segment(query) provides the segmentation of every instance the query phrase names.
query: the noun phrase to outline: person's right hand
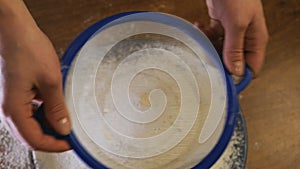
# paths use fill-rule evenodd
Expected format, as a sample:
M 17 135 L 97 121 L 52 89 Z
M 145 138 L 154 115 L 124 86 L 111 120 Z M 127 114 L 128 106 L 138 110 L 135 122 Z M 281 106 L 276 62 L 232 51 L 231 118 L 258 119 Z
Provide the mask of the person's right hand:
M 268 33 L 265 21 L 261 0 L 206 0 L 208 8 L 210 19 L 211 17 L 209 30 L 204 31 L 217 48 L 221 51 L 225 65 L 230 72 L 235 75 L 241 76 L 243 75 L 246 62 L 254 74 L 254 76 L 257 76 L 261 70 L 264 60 L 266 47 L 268 39 Z
M 41 31 L 35 23 L 33 19 L 23 3 L 23 1 L 10 0 L 8 1 L 1 1 L 0 18 L 0 64 L 1 71 L 0 82 L 1 94 L 0 98 L 2 109 L 2 119 L 13 135 L 26 145 L 36 150 L 55 152 L 59 152 L 71 149 L 66 141 L 56 139 L 52 136 L 43 133 L 39 124 L 33 117 L 33 107 L 32 103 L 35 99 L 42 100 L 45 108 L 45 115 L 48 123 L 58 134 L 67 135 L 70 131 L 71 127 L 70 118 L 64 100 L 62 86 L 62 76 L 60 70 L 60 66 L 58 58 L 52 45 L 48 38 Z M 7 8 L 3 9 L 6 4 Z

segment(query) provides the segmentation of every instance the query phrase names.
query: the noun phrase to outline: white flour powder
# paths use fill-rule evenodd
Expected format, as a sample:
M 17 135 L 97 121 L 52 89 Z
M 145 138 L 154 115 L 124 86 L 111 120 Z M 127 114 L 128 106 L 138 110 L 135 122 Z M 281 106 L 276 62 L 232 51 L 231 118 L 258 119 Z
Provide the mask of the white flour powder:
M 16 139 L 12 137 L 8 131 L 6 129 L 0 119 L 0 169 L 10 169 L 14 168 L 19 169 L 29 169 L 34 168 L 33 161 L 31 154 L 31 152 L 25 147 L 19 143 Z

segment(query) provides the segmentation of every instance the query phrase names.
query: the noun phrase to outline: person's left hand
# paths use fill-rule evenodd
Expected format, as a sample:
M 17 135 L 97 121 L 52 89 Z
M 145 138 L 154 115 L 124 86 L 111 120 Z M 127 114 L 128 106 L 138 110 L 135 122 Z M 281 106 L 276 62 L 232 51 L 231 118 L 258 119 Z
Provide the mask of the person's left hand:
M 58 134 L 65 135 L 69 134 L 71 129 L 71 122 L 64 99 L 62 87 L 62 76 L 60 70 L 59 60 L 53 47 L 47 36 L 38 28 L 22 1 L 10 1 L 8 5 L 19 3 L 11 7 L 14 8 L 10 14 L 0 15 L 0 86 L 1 90 L 0 95 L 0 101 L 1 107 L 0 114 L 7 127 L 15 137 L 19 139 L 22 143 L 36 150 L 52 152 L 59 152 L 71 149 L 66 141 L 57 139 L 50 135 L 45 134 L 36 120 L 33 116 L 34 108 L 33 101 L 37 99 L 42 100 L 45 108 L 45 118 L 50 127 L 55 130 Z

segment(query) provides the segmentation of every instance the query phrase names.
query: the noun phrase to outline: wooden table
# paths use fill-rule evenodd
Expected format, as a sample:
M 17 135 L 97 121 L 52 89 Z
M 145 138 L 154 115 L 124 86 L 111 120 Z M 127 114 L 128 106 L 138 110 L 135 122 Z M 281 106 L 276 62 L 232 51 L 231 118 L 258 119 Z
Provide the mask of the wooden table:
M 249 146 L 248 153 L 247 168 L 252 169 L 295 169 L 300 167 L 300 56 L 300 4 L 298 0 L 291 0 L 287 1 L 277 0 L 264 0 L 265 12 L 270 34 L 270 42 L 266 54 L 266 64 L 260 76 L 254 80 L 247 90 L 241 94 L 241 104 L 246 119 L 248 132 Z M 125 11 L 139 10 L 156 11 L 168 13 L 176 15 L 186 19 L 192 22 L 199 20 L 206 24 L 208 20 L 205 1 L 195 0 L 181 1 L 183 0 L 149 0 L 145 1 L 137 0 L 91 0 L 87 1 L 79 0 L 45 0 L 41 1 L 31 0 L 25 0 L 29 8 L 41 29 L 47 34 L 53 43 L 60 57 L 72 40 L 84 29 L 96 21 L 113 14 Z

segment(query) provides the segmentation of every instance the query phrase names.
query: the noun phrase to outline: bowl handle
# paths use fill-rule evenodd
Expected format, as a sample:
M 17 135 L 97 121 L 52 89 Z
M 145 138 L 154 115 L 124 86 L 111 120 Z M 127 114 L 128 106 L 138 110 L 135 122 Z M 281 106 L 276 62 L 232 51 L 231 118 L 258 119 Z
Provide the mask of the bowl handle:
M 244 73 L 244 75 L 242 79 L 239 83 L 235 84 L 236 92 L 236 94 L 238 94 L 246 88 L 250 83 L 253 77 L 253 74 L 251 70 L 250 70 L 248 66 L 246 66 Z

